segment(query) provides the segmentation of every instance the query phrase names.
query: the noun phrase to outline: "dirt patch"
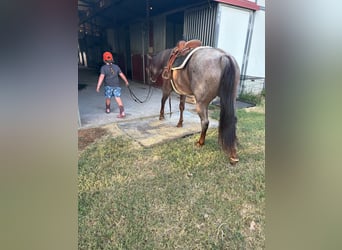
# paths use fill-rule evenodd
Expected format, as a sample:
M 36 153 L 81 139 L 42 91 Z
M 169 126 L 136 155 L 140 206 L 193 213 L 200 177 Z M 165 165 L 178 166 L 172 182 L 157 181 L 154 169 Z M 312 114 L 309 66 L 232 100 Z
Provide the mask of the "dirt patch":
M 107 129 L 101 128 L 90 128 L 86 129 L 82 129 L 78 130 L 78 150 L 81 151 L 94 142 L 100 138 L 108 133 Z

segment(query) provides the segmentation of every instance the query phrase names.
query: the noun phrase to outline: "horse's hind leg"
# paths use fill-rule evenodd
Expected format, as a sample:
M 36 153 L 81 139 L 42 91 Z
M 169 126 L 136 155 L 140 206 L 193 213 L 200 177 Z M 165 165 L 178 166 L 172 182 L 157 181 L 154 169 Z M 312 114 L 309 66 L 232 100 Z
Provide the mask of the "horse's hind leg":
M 230 148 L 229 153 L 229 161 L 231 165 L 232 165 L 236 164 L 239 160 L 237 155 L 237 151 L 236 146 L 234 146 Z
M 208 112 L 208 105 L 201 104 L 197 103 L 196 108 L 196 110 L 200 118 L 201 122 L 201 134 L 199 139 L 196 144 L 197 146 L 201 146 L 204 145 L 205 141 L 206 133 L 209 125 Z
M 182 127 L 183 125 L 183 112 L 185 108 L 185 102 L 186 96 L 184 95 L 180 95 L 180 102 L 179 106 L 180 114 L 179 123 L 178 121 L 177 127 Z

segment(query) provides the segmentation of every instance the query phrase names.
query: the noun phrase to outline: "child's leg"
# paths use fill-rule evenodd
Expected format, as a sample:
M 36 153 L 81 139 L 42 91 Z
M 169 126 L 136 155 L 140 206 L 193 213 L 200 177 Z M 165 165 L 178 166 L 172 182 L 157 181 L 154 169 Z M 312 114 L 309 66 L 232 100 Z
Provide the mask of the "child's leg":
M 113 95 L 113 88 L 109 86 L 105 86 L 105 89 L 104 94 L 106 98 L 105 105 L 106 103 L 106 113 L 110 113 L 110 110 L 111 98 Z
M 123 101 L 122 103 L 121 97 L 115 97 L 116 103 L 117 101 L 118 106 L 123 106 Z
M 114 89 L 114 93 L 115 99 L 118 105 L 120 110 L 120 114 L 116 117 L 121 118 L 125 117 L 124 109 L 123 104 L 121 98 L 121 89 L 122 88 L 118 87 Z
M 106 98 L 106 113 L 110 113 L 110 109 L 111 99 L 110 98 Z
M 120 113 L 118 116 L 120 118 L 121 118 L 125 116 L 124 109 L 122 101 L 120 97 L 115 97 L 115 99 L 119 107 Z
M 111 99 L 110 98 L 106 98 L 106 106 L 110 106 L 111 102 Z

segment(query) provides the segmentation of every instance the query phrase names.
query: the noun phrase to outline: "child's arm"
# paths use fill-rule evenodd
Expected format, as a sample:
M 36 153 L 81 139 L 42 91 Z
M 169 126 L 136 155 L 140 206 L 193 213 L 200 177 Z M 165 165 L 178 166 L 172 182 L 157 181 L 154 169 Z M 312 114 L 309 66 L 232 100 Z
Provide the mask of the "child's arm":
M 98 93 L 100 90 L 100 88 L 104 79 L 105 75 L 104 74 L 100 74 L 99 79 L 98 77 L 98 82 L 96 90 Z
M 128 81 L 125 75 L 123 75 L 125 74 L 121 72 L 120 74 L 119 72 L 120 77 L 125 81 L 127 87 L 129 85 Z

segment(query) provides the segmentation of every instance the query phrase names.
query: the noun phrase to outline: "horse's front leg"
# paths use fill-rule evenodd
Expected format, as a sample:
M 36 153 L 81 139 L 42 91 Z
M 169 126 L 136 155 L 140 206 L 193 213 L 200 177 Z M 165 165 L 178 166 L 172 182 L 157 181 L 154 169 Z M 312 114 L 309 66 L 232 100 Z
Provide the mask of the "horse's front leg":
M 208 105 L 201 104 L 197 103 L 196 106 L 196 110 L 200 118 L 201 122 L 201 134 L 199 139 L 196 144 L 197 146 L 201 146 L 204 145 L 205 141 L 206 133 L 209 125 L 208 112 Z
M 180 102 L 179 106 L 180 114 L 179 123 L 178 121 L 177 127 L 182 127 L 183 125 L 183 112 L 185 108 L 185 104 L 186 96 L 184 95 L 180 95 Z
M 164 111 L 165 103 L 168 97 L 168 95 L 163 93 L 163 95 L 161 101 L 161 106 L 159 120 L 163 120 L 165 119 L 164 115 Z
M 168 80 L 164 80 L 163 82 L 162 89 L 162 93 L 163 93 L 161 101 L 161 106 L 159 120 L 163 120 L 165 119 L 164 114 L 165 103 L 167 99 L 170 95 L 172 90 L 170 81 Z

